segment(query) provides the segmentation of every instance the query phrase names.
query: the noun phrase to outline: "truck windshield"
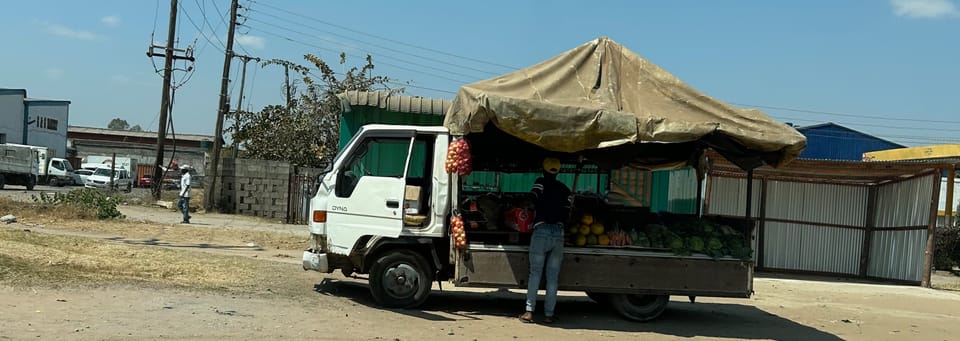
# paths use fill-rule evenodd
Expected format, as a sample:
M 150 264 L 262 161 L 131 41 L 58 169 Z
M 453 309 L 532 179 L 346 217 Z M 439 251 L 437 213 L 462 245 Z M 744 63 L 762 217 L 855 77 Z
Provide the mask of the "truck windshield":
M 65 170 L 69 172 L 73 172 L 74 170 L 74 169 L 70 163 L 65 161 L 61 163 L 64 165 Z

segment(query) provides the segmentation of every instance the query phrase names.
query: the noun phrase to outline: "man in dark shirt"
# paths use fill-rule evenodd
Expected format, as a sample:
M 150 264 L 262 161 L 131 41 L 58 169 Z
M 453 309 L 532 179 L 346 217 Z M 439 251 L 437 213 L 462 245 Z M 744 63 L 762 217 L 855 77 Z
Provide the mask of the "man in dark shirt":
M 543 163 L 544 175 L 535 181 L 532 190 L 535 200 L 535 208 L 536 212 L 529 250 L 530 268 L 525 311 L 519 318 L 524 322 L 532 322 L 535 309 L 537 296 L 544 268 L 546 268 L 546 296 L 544 304 L 545 323 L 552 323 L 556 321 L 554 310 L 556 305 L 558 286 L 558 278 L 563 259 L 564 225 L 568 221 L 571 202 L 571 192 L 566 185 L 556 179 L 561 166 L 560 161 L 555 158 L 546 158 Z

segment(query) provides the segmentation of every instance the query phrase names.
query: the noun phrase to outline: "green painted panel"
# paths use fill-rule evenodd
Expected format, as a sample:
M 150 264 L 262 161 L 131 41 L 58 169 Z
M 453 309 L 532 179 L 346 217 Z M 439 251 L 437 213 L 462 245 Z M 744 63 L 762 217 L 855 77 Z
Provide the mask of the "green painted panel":
M 669 171 L 653 171 L 651 175 L 651 193 L 650 208 L 652 212 L 656 212 L 665 211 L 668 206 L 669 198 Z
M 352 112 L 342 113 L 340 121 L 339 140 L 339 148 L 342 149 L 364 124 L 391 124 L 404 125 L 427 126 L 440 126 L 443 122 L 443 117 L 438 115 L 395 112 L 387 111 L 377 108 L 359 106 L 353 107 Z
M 651 186 L 651 211 L 656 212 L 668 212 L 684 214 L 695 214 L 697 205 L 696 199 L 697 181 L 695 170 L 691 168 L 684 168 L 682 169 L 656 171 L 652 172 Z
M 394 112 L 382 110 L 383 109 L 358 106 L 354 107 L 352 111 L 341 115 L 339 135 L 339 148 L 342 150 L 354 135 L 359 131 L 362 126 L 369 124 L 394 124 L 401 125 L 434 126 L 442 125 L 443 117 L 434 115 Z M 369 151 L 364 158 L 364 165 L 382 174 L 401 174 L 406 160 L 408 144 L 392 144 L 390 145 L 381 145 Z M 408 177 L 423 178 L 425 173 L 424 167 L 427 161 L 427 153 L 432 145 L 428 146 L 425 142 L 418 141 L 414 146 Z
M 403 175 L 405 165 L 410 144 L 408 139 L 393 138 L 395 139 L 378 139 L 373 142 L 368 142 L 368 150 L 353 170 L 356 174 L 370 174 L 381 176 L 399 177 Z M 406 177 L 419 178 L 425 178 L 427 163 L 427 154 L 432 144 L 426 139 L 419 139 L 414 143 L 410 166 Z

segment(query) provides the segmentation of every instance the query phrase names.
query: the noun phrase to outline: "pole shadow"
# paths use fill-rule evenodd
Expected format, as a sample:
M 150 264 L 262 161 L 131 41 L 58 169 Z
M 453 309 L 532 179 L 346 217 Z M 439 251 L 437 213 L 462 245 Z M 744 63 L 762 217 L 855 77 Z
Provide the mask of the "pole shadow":
M 259 246 L 231 245 L 225 245 L 205 243 L 179 243 L 160 240 L 155 238 L 145 239 L 129 239 L 121 237 L 111 237 L 103 239 L 131 245 L 156 246 L 179 248 L 215 249 L 226 250 L 260 251 L 266 250 Z

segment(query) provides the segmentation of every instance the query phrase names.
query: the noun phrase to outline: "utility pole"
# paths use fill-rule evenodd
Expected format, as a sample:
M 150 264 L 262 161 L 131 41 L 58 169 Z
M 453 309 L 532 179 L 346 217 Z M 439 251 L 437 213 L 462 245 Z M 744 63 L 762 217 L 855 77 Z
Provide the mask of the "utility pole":
M 286 98 L 286 106 L 289 110 L 290 107 L 292 98 L 291 89 L 289 78 L 289 64 L 284 64 L 285 70 L 285 82 L 286 86 L 285 90 Z
M 216 122 L 213 158 L 211 165 L 211 172 L 208 176 L 211 180 L 205 188 L 205 210 L 211 210 L 219 198 L 215 198 L 221 151 L 222 147 L 221 143 L 223 134 L 223 122 L 225 114 L 229 110 L 228 103 L 227 92 L 231 62 L 234 55 L 233 51 L 234 35 L 237 22 L 237 18 L 238 0 L 231 0 L 230 21 L 228 30 L 221 85 L 221 91 L 219 103 L 219 108 Z
M 161 103 L 159 123 L 157 135 L 157 147 L 152 186 L 154 200 L 160 198 L 162 178 L 163 174 L 161 166 L 163 163 L 167 123 L 170 106 L 170 95 L 172 64 L 175 59 L 183 59 L 193 61 L 192 52 L 187 50 L 179 50 L 174 48 L 178 2 L 177 0 L 171 0 L 170 15 L 166 47 L 154 45 L 152 41 L 146 55 L 151 58 L 161 56 L 165 57 L 163 76 L 163 82 Z M 153 51 L 158 48 L 164 48 L 163 55 Z M 185 56 L 177 56 L 174 52 L 186 52 Z
M 240 58 L 243 63 L 242 65 L 241 78 L 240 90 L 237 107 L 234 120 L 233 129 L 235 135 L 238 127 L 236 118 L 236 114 L 240 113 L 242 109 L 242 103 L 244 95 L 245 76 L 246 72 L 247 64 L 249 61 L 254 60 L 260 63 L 260 58 L 256 57 L 252 57 L 243 55 L 239 55 L 236 57 Z M 231 158 L 236 160 L 238 152 L 238 141 L 234 138 L 232 138 L 232 149 Z

